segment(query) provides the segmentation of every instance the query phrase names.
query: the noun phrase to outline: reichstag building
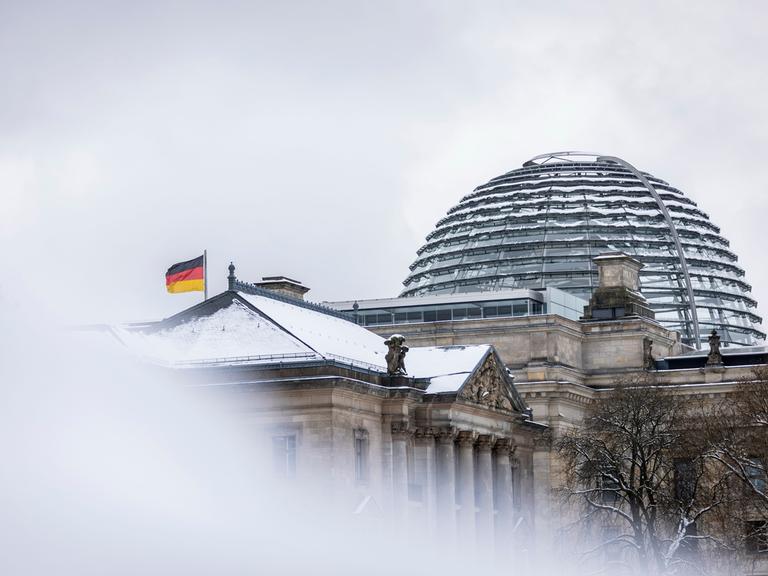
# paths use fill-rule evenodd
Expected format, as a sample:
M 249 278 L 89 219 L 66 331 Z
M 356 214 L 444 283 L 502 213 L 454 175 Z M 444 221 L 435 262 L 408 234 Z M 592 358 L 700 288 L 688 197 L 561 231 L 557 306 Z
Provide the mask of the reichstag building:
M 563 522 L 556 494 L 563 483 L 563 468 L 554 442 L 583 426 L 589 406 L 626 380 L 649 381 L 687 399 L 729 401 L 757 367 L 768 367 L 768 349 L 747 278 L 718 227 L 680 190 L 616 157 L 567 152 L 541 155 L 475 189 L 448 211 L 420 249 L 398 297 L 317 304 L 306 299 L 307 285 L 281 275 L 254 282 L 238 278 L 234 264 L 229 267 L 228 290 L 164 320 L 100 327 L 139 361 L 153 363 L 213 394 L 230 393 L 258 428 L 276 475 L 309 482 L 349 514 L 376 516 L 419 535 L 496 551 L 499 558 L 517 561 L 533 548 L 544 554 L 557 549 Z M 749 463 L 763 471 L 768 454 L 758 453 Z M 754 526 L 767 521 L 755 511 L 747 511 Z

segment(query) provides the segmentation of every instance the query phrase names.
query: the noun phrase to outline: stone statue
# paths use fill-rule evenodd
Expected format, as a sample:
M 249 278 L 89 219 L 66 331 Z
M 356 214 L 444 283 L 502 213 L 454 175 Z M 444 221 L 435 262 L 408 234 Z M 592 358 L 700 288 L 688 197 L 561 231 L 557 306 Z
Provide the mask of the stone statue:
M 402 335 L 396 334 L 384 342 L 388 349 L 385 359 L 387 363 L 387 370 L 389 375 L 394 376 L 407 374 L 405 367 L 404 360 L 409 348 L 404 345 L 405 339 Z
M 643 368 L 646 370 L 655 370 L 656 367 L 654 358 L 653 357 L 653 340 L 647 337 L 643 339 Z
M 708 339 L 710 349 L 705 366 L 722 365 L 723 363 L 723 359 L 720 350 L 720 337 L 715 329 L 713 329 Z

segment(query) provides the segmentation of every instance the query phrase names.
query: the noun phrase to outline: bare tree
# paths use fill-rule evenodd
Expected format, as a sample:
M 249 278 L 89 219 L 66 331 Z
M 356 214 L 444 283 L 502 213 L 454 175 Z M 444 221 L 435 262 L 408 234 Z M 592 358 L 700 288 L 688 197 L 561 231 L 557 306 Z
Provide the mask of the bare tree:
M 669 574 L 681 571 L 684 566 L 696 566 L 700 558 L 698 550 L 702 539 L 715 544 L 715 537 L 705 531 L 705 519 L 725 503 L 728 493 L 725 476 L 712 477 L 706 465 L 707 438 L 697 430 L 699 420 L 691 414 L 691 403 L 644 378 L 638 378 L 601 394 L 592 404 L 581 427 L 570 432 L 556 444 L 564 465 L 564 494 L 569 501 L 582 503 L 577 509 L 578 523 L 593 535 L 596 527 L 612 534 L 607 538 L 597 536 L 596 544 L 588 552 L 619 548 L 622 562 L 633 571 L 644 574 Z
M 738 517 L 742 525 L 739 530 L 744 540 L 744 547 L 750 552 L 768 552 L 768 474 L 768 367 L 762 366 L 754 370 L 752 376 L 738 383 L 736 391 L 728 395 L 714 407 L 710 418 L 708 458 L 715 462 L 726 473 L 737 479 L 741 489 L 734 492 L 734 496 L 740 496 Z

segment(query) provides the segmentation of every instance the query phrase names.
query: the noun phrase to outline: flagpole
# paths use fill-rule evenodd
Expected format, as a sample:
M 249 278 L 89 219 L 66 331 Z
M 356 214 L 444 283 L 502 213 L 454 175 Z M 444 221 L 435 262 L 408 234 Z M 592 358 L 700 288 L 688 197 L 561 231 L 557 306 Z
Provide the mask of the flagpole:
M 204 300 L 205 302 L 208 298 L 208 292 L 207 271 L 207 250 L 208 249 L 204 250 L 204 259 L 203 263 L 204 271 Z

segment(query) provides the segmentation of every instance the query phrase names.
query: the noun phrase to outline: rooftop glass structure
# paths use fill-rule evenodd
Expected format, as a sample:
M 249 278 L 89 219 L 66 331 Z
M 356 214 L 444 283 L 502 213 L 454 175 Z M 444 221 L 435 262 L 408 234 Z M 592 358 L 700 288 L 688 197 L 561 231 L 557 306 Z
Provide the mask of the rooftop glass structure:
M 440 220 L 421 247 L 406 279 L 401 297 L 555 287 L 587 300 L 597 285 L 597 271 L 592 259 L 603 252 L 621 251 L 633 256 L 646 265 L 641 271 L 642 291 L 662 325 L 681 333 L 682 341 L 695 346 L 703 342 L 714 327 L 719 333 L 724 344 L 753 345 L 765 338 L 743 269 L 719 229 L 694 202 L 677 189 L 657 177 L 639 171 L 620 158 L 585 153 L 567 152 L 540 155 L 524 163 L 523 167 L 494 178 L 467 195 Z
M 330 307 L 348 313 L 359 325 L 368 326 L 445 321 L 458 321 L 551 314 L 557 314 L 577 321 L 582 315 L 587 302 L 569 293 L 551 287 L 545 289 L 531 290 L 525 289 L 497 291 L 480 294 L 430 295 L 420 297 L 380 299 L 325 303 Z

